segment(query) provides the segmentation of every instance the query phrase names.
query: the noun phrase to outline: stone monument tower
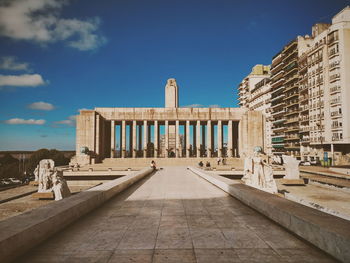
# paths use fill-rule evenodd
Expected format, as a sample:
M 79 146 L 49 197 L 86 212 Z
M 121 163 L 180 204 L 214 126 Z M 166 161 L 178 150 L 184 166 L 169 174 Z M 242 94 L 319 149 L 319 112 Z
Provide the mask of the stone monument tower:
M 167 80 L 167 83 L 165 87 L 165 107 L 168 108 L 178 108 L 178 87 L 175 78 L 171 78 Z M 175 123 L 169 123 L 168 134 L 169 134 L 168 151 L 169 156 L 171 157 L 175 156 L 176 152 L 176 127 Z M 165 154 L 167 154 L 167 149 L 165 149 Z
M 173 78 L 171 78 L 167 80 L 167 83 L 165 87 L 165 107 L 168 108 L 178 108 L 178 87 L 175 79 Z

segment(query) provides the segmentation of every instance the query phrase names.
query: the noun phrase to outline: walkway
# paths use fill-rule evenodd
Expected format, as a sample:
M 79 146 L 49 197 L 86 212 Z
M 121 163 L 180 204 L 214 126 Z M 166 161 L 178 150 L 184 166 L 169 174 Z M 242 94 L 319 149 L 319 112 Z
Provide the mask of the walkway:
M 285 230 L 209 183 L 193 174 L 183 167 L 167 167 L 152 176 L 144 179 L 87 216 L 80 220 L 23 257 L 21 262 L 165 262 L 319 262 L 334 262 L 321 251 L 300 240 Z

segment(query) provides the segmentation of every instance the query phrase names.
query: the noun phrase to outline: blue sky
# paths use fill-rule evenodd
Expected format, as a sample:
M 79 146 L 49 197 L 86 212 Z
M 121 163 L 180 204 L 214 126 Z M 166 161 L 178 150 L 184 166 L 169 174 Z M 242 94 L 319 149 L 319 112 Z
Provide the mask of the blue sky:
M 175 77 L 180 88 L 180 106 L 199 104 L 205 106 L 237 107 L 236 86 L 255 64 L 270 64 L 272 57 L 287 43 L 298 35 L 310 34 L 312 25 L 317 22 L 330 22 L 333 15 L 350 3 L 344 0 L 242 1 L 205 1 L 165 1 L 104 0 L 96 1 L 74 0 L 70 1 L 48 0 L 0 0 L 0 150 L 34 150 L 40 148 L 74 149 L 75 141 L 74 115 L 78 114 L 78 109 L 100 107 L 164 107 L 164 88 L 167 78 Z

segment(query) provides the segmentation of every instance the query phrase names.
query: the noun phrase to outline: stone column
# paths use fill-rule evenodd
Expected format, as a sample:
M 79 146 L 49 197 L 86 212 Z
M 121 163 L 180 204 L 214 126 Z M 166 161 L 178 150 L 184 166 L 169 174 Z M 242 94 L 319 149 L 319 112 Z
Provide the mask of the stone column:
M 211 120 L 208 120 L 207 123 L 207 157 L 209 157 L 209 159 L 212 155 L 212 135 L 211 130 L 212 132 L 211 124 Z
M 179 153 L 179 122 L 180 121 L 176 120 L 175 129 L 175 157 L 178 158 L 179 158 L 180 154 Z
M 186 122 L 186 133 L 185 131 L 186 135 L 186 157 L 189 158 L 190 156 L 190 122 L 188 119 Z
M 125 120 L 122 121 L 121 132 L 121 140 L 122 138 L 121 147 L 121 157 L 124 158 L 125 158 L 126 150 L 126 125 Z
M 137 135 L 136 128 L 137 124 L 135 119 L 132 123 L 132 157 L 135 158 L 136 158 L 137 145 L 136 144 Z
M 147 151 L 148 137 L 147 133 L 148 133 L 147 121 L 145 120 L 144 119 L 143 130 L 143 149 L 144 153 L 143 157 L 146 158 L 147 156 Z
M 154 122 L 154 158 L 157 158 L 158 156 L 158 146 L 159 148 L 158 143 L 159 139 L 158 138 L 158 122 L 156 119 Z
M 141 152 L 142 150 L 142 125 L 139 125 L 138 128 L 139 131 L 137 132 L 139 133 L 138 140 L 138 152 Z
M 111 122 L 111 158 L 114 158 L 115 156 L 115 122 L 113 119 Z
M 200 122 L 201 121 L 197 120 L 196 129 L 196 145 L 197 158 L 200 158 Z
M 95 152 L 98 159 L 99 159 L 100 151 L 100 115 L 96 115 L 96 119 L 95 134 Z
M 238 138 L 238 155 L 240 158 L 244 158 L 247 156 L 243 154 L 243 133 L 244 135 L 242 121 L 243 117 L 238 123 L 238 135 L 239 133 Z
M 331 153 L 332 163 L 329 165 L 334 166 L 334 145 L 335 144 L 331 143 Z
M 228 136 L 227 153 L 228 157 L 233 157 L 232 144 L 233 146 L 233 139 L 232 134 L 233 136 L 232 129 L 232 120 L 229 120 L 228 125 Z
M 165 153 L 165 158 L 168 158 L 168 154 L 169 140 L 169 132 L 168 134 L 169 129 L 169 125 L 168 121 L 165 121 L 165 151 L 164 155 Z
M 218 145 L 218 157 L 222 157 L 222 122 L 220 119 L 218 122 L 217 136 L 218 142 L 217 141 Z

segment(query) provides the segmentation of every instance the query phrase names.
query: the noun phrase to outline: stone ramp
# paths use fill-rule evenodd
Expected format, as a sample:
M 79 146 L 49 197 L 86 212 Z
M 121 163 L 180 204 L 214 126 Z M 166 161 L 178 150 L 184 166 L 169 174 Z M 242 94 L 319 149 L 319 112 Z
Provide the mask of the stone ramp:
M 334 260 L 322 252 L 296 237 L 268 219 L 208 182 L 196 176 L 184 167 L 166 167 L 152 176 L 143 179 L 102 206 L 22 257 L 18 262 L 196 262 L 334 262 Z

